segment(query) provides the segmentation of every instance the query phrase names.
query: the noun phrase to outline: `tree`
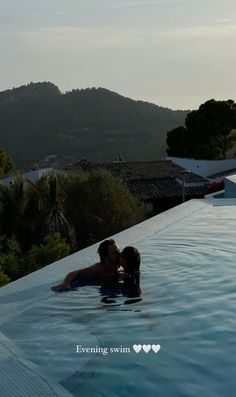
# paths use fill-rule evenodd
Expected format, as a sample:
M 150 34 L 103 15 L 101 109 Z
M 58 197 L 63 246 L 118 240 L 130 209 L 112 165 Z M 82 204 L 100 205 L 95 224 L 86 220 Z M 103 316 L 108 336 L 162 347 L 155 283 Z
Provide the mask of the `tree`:
M 39 269 L 60 259 L 70 254 L 71 248 L 67 242 L 61 237 L 60 233 L 48 233 L 45 237 L 43 242 L 39 245 L 34 244 L 25 256 L 24 256 L 22 265 L 24 269 L 24 274 L 26 274 Z
M 93 172 L 85 174 L 72 174 L 68 177 L 66 186 L 67 196 L 65 204 L 66 213 L 73 221 L 76 231 L 77 239 L 83 247 L 105 238 L 129 227 L 139 222 L 144 219 L 144 207 L 132 196 L 127 187 L 121 180 L 113 176 L 108 172 L 102 171 L 100 172 Z
M 81 248 L 110 236 L 143 220 L 145 216 L 144 207 L 130 193 L 127 186 L 119 179 L 112 176 L 109 172 L 102 171 L 85 174 L 72 174 L 65 178 L 54 175 L 48 175 L 42 178 L 36 183 L 30 182 L 23 175 L 18 174 L 10 186 L 0 186 L 0 253 L 1 283 L 16 279 L 68 255 L 75 250 L 74 241 Z
M 2 283 L 16 280 L 16 279 L 41 268 L 70 254 L 71 248 L 60 235 L 60 233 L 51 233 L 46 235 L 42 243 L 38 245 L 34 244 L 32 246 L 27 252 L 23 253 L 16 238 L 6 239 L 2 238 L 0 244 L 0 285 L 2 278 Z
M 1 267 L 0 269 L 0 287 L 10 282 L 10 278 L 1 270 Z
M 18 242 L 15 237 L 13 237 L 9 239 L 3 237 L 1 238 L 0 247 L 0 267 L 10 280 L 15 280 L 20 277 L 24 275 L 24 273 L 22 269 L 22 254 L 19 243 Z
M 11 185 L 0 185 L 0 233 L 8 238 L 15 236 L 20 245 L 23 252 L 28 251 L 33 243 L 40 244 L 48 233 L 58 232 L 70 243 L 73 250 L 77 249 L 73 225 L 67 218 L 64 212 L 64 205 L 65 195 L 63 183 L 59 176 L 53 174 L 49 174 L 41 178 L 38 182 L 34 183 L 24 177 L 20 172 L 13 179 Z
M 55 233 L 57 232 L 61 234 L 71 246 L 73 250 L 77 250 L 77 243 L 75 237 L 74 227 L 65 214 L 64 203 L 66 197 L 66 193 L 64 189 L 64 185 L 63 178 L 53 173 L 43 176 L 36 184 L 28 180 L 28 205 L 26 211 L 26 218 L 34 220 L 34 238 L 35 242 L 41 242 L 48 233 Z
M 184 127 L 177 127 L 167 133 L 167 143 L 169 147 L 170 148 L 166 150 L 170 156 L 187 157 L 188 157 L 188 149 L 186 133 L 186 128 Z
M 5 176 L 13 167 L 13 162 L 10 156 L 2 149 L 0 149 L 0 179 L 5 177 Z
M 8 238 L 15 236 L 20 241 L 24 240 L 27 236 L 29 231 L 28 228 L 29 224 L 25 222 L 24 216 L 27 204 L 27 196 L 26 192 L 24 188 L 25 178 L 21 173 L 17 173 L 11 184 L 10 186 L 0 184 L 0 233 Z
M 169 156 L 173 156 L 208 159 L 225 159 L 227 155 L 227 151 L 232 148 L 236 138 L 232 135 L 232 131 L 236 126 L 236 105 L 233 100 L 222 101 L 218 101 L 211 99 L 200 106 L 198 110 L 195 110 L 187 114 L 185 121 L 185 127 L 175 128 L 167 133 L 167 143 L 168 147 L 167 152 Z

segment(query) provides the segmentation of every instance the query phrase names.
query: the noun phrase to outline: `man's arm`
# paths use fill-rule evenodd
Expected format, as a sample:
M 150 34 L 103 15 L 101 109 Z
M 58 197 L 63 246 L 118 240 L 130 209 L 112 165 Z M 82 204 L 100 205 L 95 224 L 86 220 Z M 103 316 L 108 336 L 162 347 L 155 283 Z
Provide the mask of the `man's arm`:
M 68 273 L 66 277 L 65 278 L 63 283 L 58 285 L 51 288 L 54 291 L 62 291 L 70 289 L 71 284 L 74 280 L 78 278 L 85 279 L 97 278 L 101 276 L 102 272 L 101 264 L 100 263 L 96 263 L 96 264 L 86 268 L 75 271 Z

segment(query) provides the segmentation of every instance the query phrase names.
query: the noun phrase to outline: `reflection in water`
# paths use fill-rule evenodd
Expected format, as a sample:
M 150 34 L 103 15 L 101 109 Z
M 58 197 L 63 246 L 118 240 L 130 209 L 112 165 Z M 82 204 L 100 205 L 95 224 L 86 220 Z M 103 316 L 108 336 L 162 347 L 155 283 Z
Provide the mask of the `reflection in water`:
M 112 304 L 116 303 L 115 297 L 123 296 L 129 298 L 122 303 L 125 304 L 130 304 L 138 302 L 142 300 L 141 296 L 140 279 L 140 275 L 141 274 L 137 273 L 134 278 L 124 273 L 122 273 L 117 277 L 108 278 L 101 280 L 93 280 L 89 281 L 85 280 L 77 280 L 72 283 L 72 290 L 76 290 L 82 287 L 91 285 L 98 286 L 99 293 L 103 296 L 100 302 L 107 304 Z
M 100 288 L 100 292 L 102 296 L 104 296 L 101 300 L 101 302 L 108 304 L 116 303 L 115 297 L 124 295 L 123 296 L 131 298 L 123 302 L 126 304 L 130 304 L 138 302 L 142 300 L 141 296 L 140 279 L 140 275 L 139 273 L 134 277 L 129 277 L 128 275 L 124 274 L 121 279 L 118 279 L 112 283 L 103 283 Z
M 52 294 L 18 315 L 1 325 L 1 331 L 16 343 L 30 361 L 34 361 L 43 371 L 62 383 L 74 396 L 93 397 L 158 397 L 218 397 L 235 395 L 236 385 L 236 335 L 235 331 L 236 317 L 235 303 L 236 299 L 235 281 L 236 277 L 235 254 L 236 226 L 236 206 L 207 208 L 196 212 L 160 232 L 153 231 L 153 235 L 140 240 L 139 247 L 143 255 L 141 287 L 143 301 L 132 305 L 124 305 L 124 300 L 141 299 L 141 292 L 137 293 L 138 286 L 129 280 L 118 280 L 118 285 L 98 283 L 91 287 L 80 281 L 80 285 L 74 286 L 77 290 L 59 294 Z M 109 348 L 122 346 L 131 348 L 130 354 L 76 354 L 76 345 L 87 347 L 99 346 Z M 133 344 L 161 344 L 161 350 L 158 354 L 133 351 Z M 22 292 L 14 294 L 14 299 L 23 299 Z M 106 303 L 101 303 L 101 299 L 105 299 Z M 31 295 L 24 295 L 29 300 Z M 10 294 L 6 299 L 12 299 Z

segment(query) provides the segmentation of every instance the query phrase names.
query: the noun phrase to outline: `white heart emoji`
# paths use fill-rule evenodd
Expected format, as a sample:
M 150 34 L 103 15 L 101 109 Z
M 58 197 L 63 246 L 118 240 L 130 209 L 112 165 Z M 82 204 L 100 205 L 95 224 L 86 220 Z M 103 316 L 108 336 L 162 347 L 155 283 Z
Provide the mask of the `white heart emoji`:
M 135 344 L 134 343 L 133 348 L 136 353 L 139 353 L 142 348 L 142 345 L 141 344 L 137 345 Z
M 157 345 L 153 344 L 152 346 L 152 350 L 156 353 L 158 353 L 159 349 L 160 350 L 161 347 L 158 343 Z
M 142 347 L 145 353 L 148 353 L 150 351 L 151 347 L 151 345 L 150 344 L 146 345 L 144 344 Z

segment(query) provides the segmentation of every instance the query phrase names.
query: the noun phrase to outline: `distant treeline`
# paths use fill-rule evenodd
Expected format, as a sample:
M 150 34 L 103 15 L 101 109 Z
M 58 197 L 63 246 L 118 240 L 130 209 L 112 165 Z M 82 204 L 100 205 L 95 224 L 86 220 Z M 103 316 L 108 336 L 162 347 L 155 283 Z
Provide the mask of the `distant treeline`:
M 50 82 L 44 83 L 34 83 L 0 93 L 0 146 L 9 153 L 14 160 L 16 168 L 28 168 L 34 163 L 42 164 L 45 156 L 53 155 L 57 164 L 66 164 L 84 158 L 95 161 L 112 161 L 119 153 L 124 160 L 146 160 L 159 159 L 166 154 L 166 133 L 171 129 L 183 124 L 187 111 L 175 111 L 142 101 L 135 101 L 103 88 L 76 90 L 62 94 L 56 86 Z

